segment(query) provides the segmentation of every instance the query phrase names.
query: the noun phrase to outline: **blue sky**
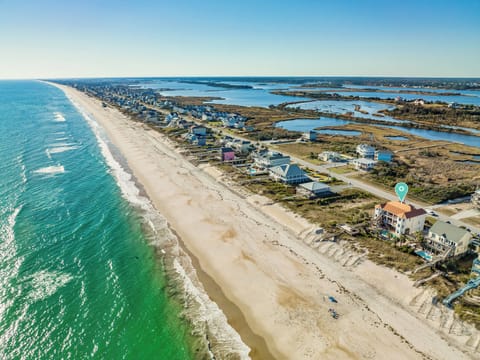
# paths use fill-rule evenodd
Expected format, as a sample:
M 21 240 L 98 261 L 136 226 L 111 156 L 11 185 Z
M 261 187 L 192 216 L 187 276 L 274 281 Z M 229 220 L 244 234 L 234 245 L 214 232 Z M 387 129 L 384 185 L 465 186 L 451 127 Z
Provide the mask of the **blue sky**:
M 129 76 L 316 75 L 409 76 L 465 76 L 480 77 L 480 0 L 458 0 L 454 1 L 432 0 L 401 1 L 357 0 L 298 0 L 294 1 L 250 0 L 235 1 L 205 0 L 201 1 L 185 0 L 164 1 L 86 0 L 81 1 L 35 0 L 0 0 L 0 78 L 90 77 L 101 76 Z

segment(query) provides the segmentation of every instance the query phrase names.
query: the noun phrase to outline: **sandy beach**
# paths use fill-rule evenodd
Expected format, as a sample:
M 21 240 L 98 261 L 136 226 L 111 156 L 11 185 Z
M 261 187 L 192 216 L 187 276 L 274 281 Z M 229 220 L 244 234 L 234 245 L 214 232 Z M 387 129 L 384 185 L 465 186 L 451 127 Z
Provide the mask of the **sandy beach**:
M 142 124 L 130 120 L 114 108 L 102 106 L 101 102 L 69 87 L 54 85 L 59 87 L 85 111 L 97 121 L 124 157 L 137 180 L 141 183 L 155 207 L 167 220 L 192 258 L 200 280 L 211 298 L 220 306 L 232 326 L 252 350 L 249 356 L 258 359 L 471 359 L 480 357 L 480 333 L 455 318 L 451 310 L 431 305 L 431 293 L 424 288 L 415 288 L 407 277 L 389 269 L 378 266 L 335 243 L 324 243 L 316 247 L 310 244 L 312 225 L 257 195 L 246 194 L 229 182 L 225 175 L 210 166 L 197 167 L 187 161 L 164 136 Z M 336 320 L 330 316 L 328 309 L 333 307 L 341 316 Z M 327 296 L 334 296 L 339 303 L 332 305 Z

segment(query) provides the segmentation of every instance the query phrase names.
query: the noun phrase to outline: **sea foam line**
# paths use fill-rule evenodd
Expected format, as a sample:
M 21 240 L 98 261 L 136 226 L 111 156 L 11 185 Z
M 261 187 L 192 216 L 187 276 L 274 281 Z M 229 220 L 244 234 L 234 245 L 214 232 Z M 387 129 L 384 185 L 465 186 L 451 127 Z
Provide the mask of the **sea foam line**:
M 72 150 L 78 149 L 78 147 L 76 146 L 59 146 L 49 149 L 48 149 L 45 151 L 49 153 L 47 154 L 52 154 L 61 153 Z
M 0 300 L 0 323 L 1 323 L 4 315 L 13 303 L 14 299 L 7 300 L 8 298 L 6 293 L 10 287 L 10 281 L 16 278 L 19 272 L 20 267 L 23 262 L 24 257 L 17 255 L 17 249 L 15 241 L 15 233 L 14 228 L 18 214 L 22 211 L 22 206 L 19 206 L 7 217 L 5 222 L 2 223 L 0 218 L 0 258 L 2 262 L 0 268 Z M 4 214 L 2 210 L 2 218 Z M 0 335 L 0 342 L 2 338 Z
M 151 227 L 156 243 L 153 245 L 160 245 L 161 237 L 165 237 L 167 241 L 174 241 L 178 250 L 178 240 L 168 227 L 167 221 L 153 206 L 150 199 L 141 195 L 132 175 L 125 170 L 112 154 L 108 145 L 110 142 L 104 133 L 102 128 L 69 94 L 65 93 L 66 96 L 77 109 L 87 122 L 93 131 L 99 145 L 102 154 L 121 191 L 123 197 L 133 205 L 138 207 L 143 210 L 142 214 L 146 223 Z M 215 302 L 211 301 L 203 288 L 196 287 L 192 279 L 179 262 L 175 258 L 173 268 L 176 274 L 182 281 L 184 288 L 187 297 L 195 299 L 200 308 L 200 312 L 194 315 L 194 322 L 197 323 L 197 315 L 202 322 L 208 321 L 210 330 L 215 333 L 215 337 L 228 343 L 231 350 L 239 355 L 240 359 L 249 359 L 248 355 L 250 351 L 249 347 L 241 340 L 240 336 L 228 323 L 224 314 Z M 192 276 L 196 276 L 195 272 Z
M 227 319 L 225 315 L 215 302 L 211 301 L 205 291 L 194 284 L 186 272 L 184 268 L 177 259 L 174 259 L 173 266 L 179 276 L 181 277 L 185 292 L 193 297 L 198 306 L 198 311 L 196 325 L 200 327 L 202 323 L 208 323 L 210 331 L 214 333 L 215 339 L 217 343 L 229 344 L 234 352 L 238 355 L 240 359 L 250 359 L 249 355 L 250 349 L 241 339 L 240 335 L 228 324 Z M 215 359 L 214 354 L 210 353 L 210 356 Z
M 60 165 L 56 166 L 52 166 L 41 168 L 32 172 L 40 174 L 47 174 L 54 175 L 62 173 L 66 172 L 65 171 L 64 166 Z
M 58 122 L 65 122 L 66 120 L 64 116 L 61 112 L 56 112 L 54 113 L 55 121 Z
M 62 272 L 58 271 L 53 271 L 41 270 L 28 277 L 24 280 L 28 282 L 31 287 L 31 291 L 30 291 L 28 296 L 33 302 L 43 300 L 51 296 L 68 283 L 73 279 L 73 276 L 67 273 Z

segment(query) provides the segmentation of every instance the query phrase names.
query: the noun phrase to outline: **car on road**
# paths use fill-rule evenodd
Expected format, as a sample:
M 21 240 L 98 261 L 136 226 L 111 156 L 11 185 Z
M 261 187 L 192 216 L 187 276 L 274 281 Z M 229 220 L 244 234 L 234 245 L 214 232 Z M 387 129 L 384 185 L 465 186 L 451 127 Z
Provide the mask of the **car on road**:
M 427 214 L 428 214 L 434 217 L 439 217 L 437 216 L 439 215 L 432 210 L 428 209 L 426 210 Z

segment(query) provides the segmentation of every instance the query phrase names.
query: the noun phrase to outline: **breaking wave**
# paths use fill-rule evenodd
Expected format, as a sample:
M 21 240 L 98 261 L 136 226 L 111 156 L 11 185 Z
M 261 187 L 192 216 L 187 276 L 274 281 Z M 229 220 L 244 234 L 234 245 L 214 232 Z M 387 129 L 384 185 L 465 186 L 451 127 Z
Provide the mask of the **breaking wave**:
M 51 296 L 68 283 L 73 279 L 73 276 L 69 274 L 56 271 L 41 270 L 28 277 L 24 280 L 26 284 L 30 289 L 28 296 L 33 302 L 43 300 Z
M 58 122 L 65 122 L 66 120 L 64 116 L 61 112 L 56 112 L 54 113 L 55 121 Z
M 168 277 L 173 281 L 179 281 L 184 292 L 182 298 L 193 305 L 184 313 L 189 320 L 196 334 L 203 339 L 205 351 L 211 358 L 231 358 L 248 359 L 249 347 L 243 343 L 239 335 L 228 323 L 224 314 L 218 306 L 211 300 L 198 279 L 195 271 L 187 254 L 180 248 L 177 238 L 170 229 L 167 221 L 154 207 L 149 198 L 142 196 L 134 177 L 116 160 L 110 149 L 113 145 L 108 139 L 102 128 L 76 101 L 66 94 L 68 98 L 85 119 L 93 131 L 102 154 L 116 181 L 124 198 L 131 204 L 141 210 L 144 223 L 149 229 L 151 244 L 161 249 L 162 256 L 168 257 L 171 265 L 166 269 Z M 177 258 L 187 259 L 180 263 Z M 210 352 L 212 348 L 214 353 L 219 352 L 215 355 Z M 208 339 L 214 339 L 214 344 Z
M 57 166 L 52 166 L 41 168 L 32 172 L 40 174 L 45 174 L 54 175 L 62 173 L 66 172 L 65 171 L 64 167 L 61 165 Z
M 52 154 L 61 153 L 72 150 L 78 149 L 78 147 L 76 146 L 57 146 L 59 147 L 55 147 L 50 149 L 45 150 L 49 153 L 47 154 Z

